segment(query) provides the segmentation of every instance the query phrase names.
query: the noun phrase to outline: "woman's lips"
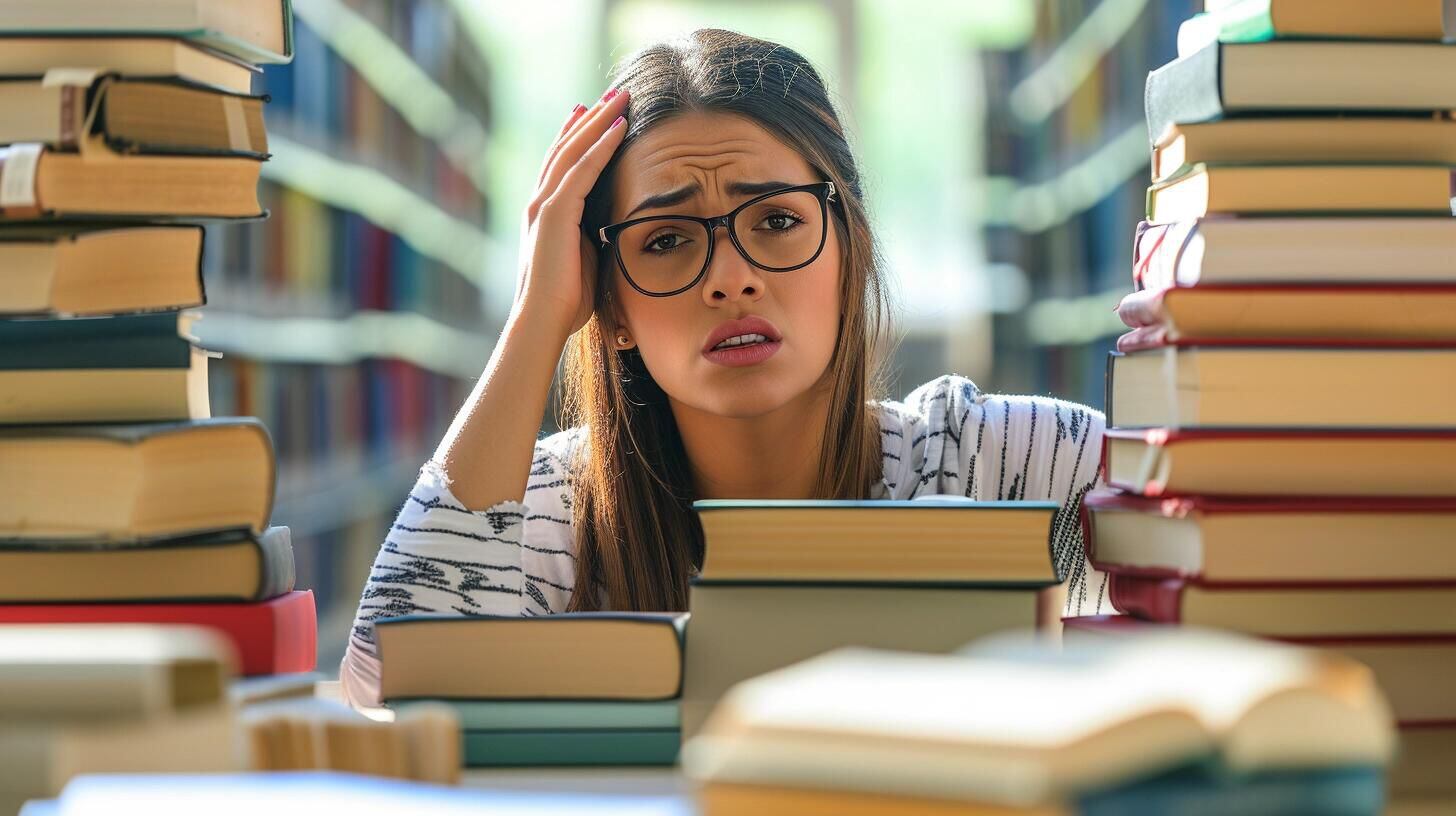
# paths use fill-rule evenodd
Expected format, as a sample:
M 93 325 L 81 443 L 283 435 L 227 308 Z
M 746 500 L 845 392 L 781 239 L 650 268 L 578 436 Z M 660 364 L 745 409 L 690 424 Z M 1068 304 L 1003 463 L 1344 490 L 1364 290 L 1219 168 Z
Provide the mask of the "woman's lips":
M 769 341 L 705 351 L 702 355 L 711 362 L 728 367 L 738 367 L 754 365 L 767 360 L 777 352 L 783 341 L 769 340 Z

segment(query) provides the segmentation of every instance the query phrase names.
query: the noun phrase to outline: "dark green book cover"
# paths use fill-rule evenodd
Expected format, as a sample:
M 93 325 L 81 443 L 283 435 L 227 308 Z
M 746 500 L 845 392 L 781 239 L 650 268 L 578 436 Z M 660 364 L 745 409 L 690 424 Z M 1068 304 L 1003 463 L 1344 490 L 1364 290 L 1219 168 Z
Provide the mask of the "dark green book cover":
M 162 312 L 107 316 L 52 318 L 25 318 L 0 321 L 0 370 L 115 369 L 187 368 L 191 365 L 192 343 L 185 330 L 190 316 L 182 312 Z
M 466 767 L 512 766 L 671 765 L 675 763 L 680 744 L 680 732 L 676 729 L 648 730 L 522 731 L 463 732 L 464 759 Z

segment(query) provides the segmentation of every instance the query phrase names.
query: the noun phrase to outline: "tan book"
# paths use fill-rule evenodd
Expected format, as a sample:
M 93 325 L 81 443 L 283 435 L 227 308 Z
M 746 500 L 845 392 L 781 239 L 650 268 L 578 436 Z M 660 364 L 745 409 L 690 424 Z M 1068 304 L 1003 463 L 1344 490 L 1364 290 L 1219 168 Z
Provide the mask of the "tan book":
M 386 700 L 417 698 L 462 699 L 596 699 L 651 700 L 677 697 L 682 684 L 682 638 L 688 617 L 672 613 L 566 613 L 534 618 L 482 616 L 409 616 L 380 619 L 375 625 L 381 661 L 381 696 Z
M 97 315 L 203 306 L 205 299 L 202 269 L 203 228 L 191 225 L 94 228 L 47 226 L 15 228 L 0 234 L 0 314 Z
M 238 93 L 250 93 L 254 76 L 261 72 L 257 68 L 220 54 L 196 47 L 184 41 L 164 37 L 98 36 L 78 37 L 6 36 L 0 43 L 0 76 L 34 77 L 43 76 L 59 66 L 103 72 L 115 72 L 134 77 L 178 77 Z
M 1456 400 L 1456 348 L 1417 348 L 1233 346 L 1204 345 L 1159 348 L 1109 356 L 1107 423 L 1122 428 L 1168 427 L 1353 428 L 1449 428 Z
M 124 541 L 240 527 L 260 532 L 267 526 L 272 507 L 275 467 L 272 443 L 264 426 L 251 416 L 190 421 L 111 425 L 0 426 L 0 538 Z
M 1446 810 L 1431 810 L 1423 812 L 1433 814 L 1450 812 L 1449 807 L 1456 799 L 1456 776 L 1450 772 L 1456 765 L 1456 722 L 1403 728 L 1399 731 L 1400 753 L 1390 775 L 1391 796 L 1415 798 L 1420 797 L 1441 798 Z
M 244 708 L 241 717 L 249 748 L 251 771 L 290 771 L 325 770 L 383 776 L 452 785 L 459 780 L 462 765 L 460 724 L 453 712 L 443 704 L 417 704 L 391 721 L 375 721 L 341 702 L 312 698 L 301 698 L 260 703 Z
M 91 216 L 252 218 L 263 215 L 257 195 L 261 161 L 251 158 L 179 156 L 125 156 L 90 159 L 84 155 L 41 150 L 39 145 L 14 145 L 0 148 L 0 173 L 9 194 L 0 212 L 0 222 L 31 220 L 41 217 Z
M 699 578 L 709 581 L 799 582 L 892 581 L 942 583 L 972 581 L 1041 586 L 1061 580 L 1052 553 L 1052 527 L 1059 505 L 1053 502 L 979 502 L 952 496 L 929 496 L 922 499 L 891 501 L 706 500 L 694 502 L 705 536 L 705 558 Z
M 1292 285 L 1286 286 L 1209 286 L 1167 289 L 1155 303 L 1165 330 L 1164 342 L 1189 344 L 1220 341 L 1338 343 L 1364 342 L 1398 344 L 1415 343 L 1456 343 L 1456 286 L 1361 286 Z
M 1191 219 L 1211 214 L 1388 213 L 1451 215 L 1452 168 L 1434 165 L 1324 165 L 1288 166 L 1237 166 L 1197 165 L 1182 175 L 1149 188 L 1147 196 L 1147 220 L 1158 223 Z

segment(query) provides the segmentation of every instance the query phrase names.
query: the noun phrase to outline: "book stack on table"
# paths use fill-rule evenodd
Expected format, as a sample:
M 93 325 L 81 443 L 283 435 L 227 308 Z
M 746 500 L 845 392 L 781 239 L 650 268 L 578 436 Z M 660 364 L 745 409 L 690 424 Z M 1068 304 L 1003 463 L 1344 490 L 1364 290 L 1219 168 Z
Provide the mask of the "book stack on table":
M 1391 778 L 1396 796 L 1456 795 L 1451 775 L 1434 770 L 1456 760 L 1456 718 L 1440 669 L 1456 662 L 1456 409 L 1456 229 L 1451 207 L 1456 125 L 1446 111 L 1456 107 L 1456 45 L 1444 42 L 1441 0 L 1387 4 L 1296 0 L 1218 0 L 1182 28 L 1179 59 L 1149 74 L 1146 91 L 1154 180 L 1135 252 L 1135 293 L 1122 303 L 1123 317 L 1135 327 L 1108 362 L 1106 476 L 1117 491 L 1087 497 L 1089 555 L 1110 575 L 1111 602 L 1125 614 L 1151 622 L 1200 624 L 1336 647 L 1374 667 L 1401 723 L 1404 750 Z M 1106 622 L 1072 622 L 1096 630 Z

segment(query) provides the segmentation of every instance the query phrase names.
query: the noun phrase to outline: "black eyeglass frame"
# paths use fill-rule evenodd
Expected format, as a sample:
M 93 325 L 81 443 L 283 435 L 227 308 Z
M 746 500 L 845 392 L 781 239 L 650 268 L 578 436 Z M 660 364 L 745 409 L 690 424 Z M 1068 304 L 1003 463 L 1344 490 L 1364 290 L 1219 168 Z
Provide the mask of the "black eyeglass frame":
M 711 263 L 715 243 L 716 228 L 721 225 L 727 229 L 732 242 L 742 257 L 758 268 L 772 272 L 788 272 L 807 266 L 819 257 L 826 245 L 829 219 L 829 202 L 840 203 L 835 199 L 836 191 L 834 181 L 825 181 L 781 188 L 762 194 L 742 203 L 729 213 L 710 218 L 685 215 L 662 215 L 648 216 L 601 227 L 597 233 L 602 246 L 611 246 L 617 266 L 627 281 L 637 291 L 649 297 L 670 297 L 692 289 L 703 279 Z M 821 206 L 821 235 L 819 247 L 811 257 L 802 263 L 787 267 L 772 267 L 761 264 L 751 258 L 740 241 L 732 224 L 737 215 L 748 207 L 763 200 L 787 193 L 802 191 L 813 192 Z M 620 245 L 615 239 L 623 230 L 637 224 L 659 220 L 690 221 L 702 224 L 708 236 L 707 249 L 703 266 L 691 282 L 673 291 L 662 293 L 645 290 L 632 279 L 621 256 Z

